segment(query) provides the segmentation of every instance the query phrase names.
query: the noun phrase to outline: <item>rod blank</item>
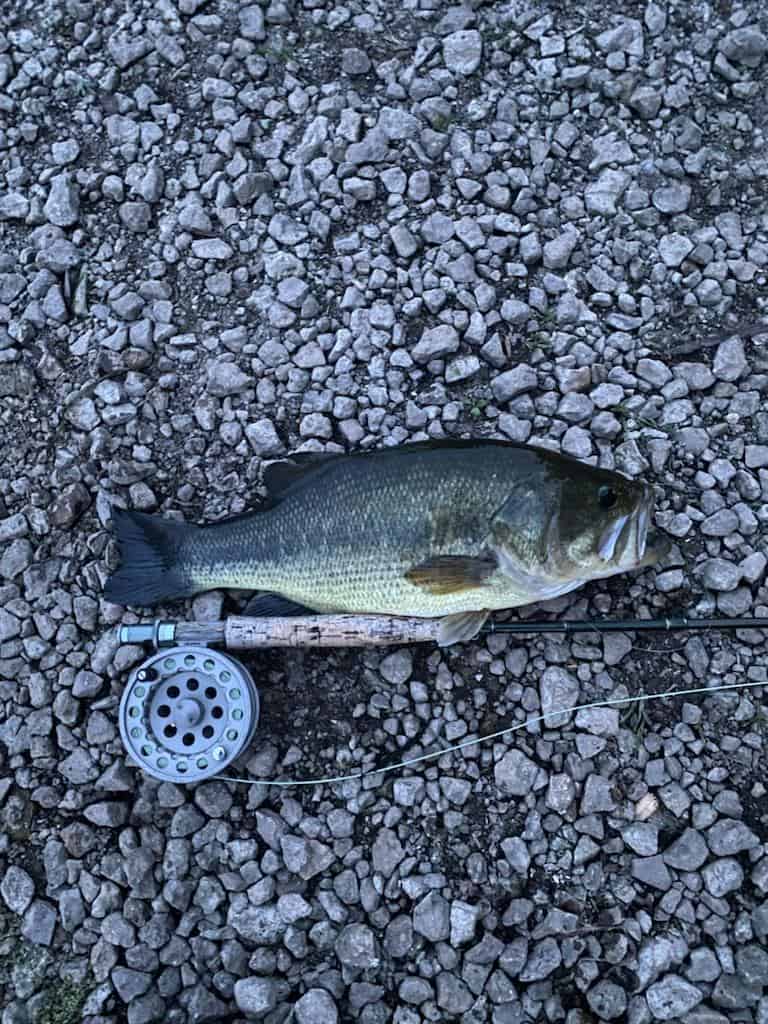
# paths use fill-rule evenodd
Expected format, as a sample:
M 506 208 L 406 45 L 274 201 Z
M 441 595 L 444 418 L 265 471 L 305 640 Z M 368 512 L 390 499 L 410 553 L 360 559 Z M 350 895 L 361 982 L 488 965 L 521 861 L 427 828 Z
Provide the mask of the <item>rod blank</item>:
M 326 614 L 310 616 L 280 617 L 257 617 L 231 616 L 224 620 L 207 623 L 179 622 L 157 622 L 121 627 L 120 638 L 121 643 L 138 643 L 153 642 L 156 647 L 176 643 L 223 644 L 229 651 L 277 647 L 310 647 L 321 648 L 381 646 L 437 641 L 440 619 L 376 615 Z M 581 633 L 722 631 L 757 629 L 768 629 L 768 617 L 714 618 L 691 618 L 677 616 L 653 619 L 613 620 L 535 620 L 497 623 L 492 622 L 483 627 L 482 633 L 530 635 L 557 633 L 572 634 Z

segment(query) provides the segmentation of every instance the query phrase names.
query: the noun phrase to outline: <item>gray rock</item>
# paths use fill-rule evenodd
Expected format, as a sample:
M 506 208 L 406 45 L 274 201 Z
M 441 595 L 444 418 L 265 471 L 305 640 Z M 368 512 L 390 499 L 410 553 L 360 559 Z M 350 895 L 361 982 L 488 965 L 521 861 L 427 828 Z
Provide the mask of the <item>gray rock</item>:
M 87 749 L 83 747 L 78 747 L 59 764 L 59 771 L 68 781 L 75 785 L 83 785 L 96 779 L 100 773 L 99 767 L 94 763 L 93 759 Z
M 135 999 L 128 1009 L 127 1018 L 127 1024 L 153 1024 L 164 1019 L 166 1008 L 165 1000 L 157 992 L 150 992 Z
M 360 142 L 350 144 L 346 150 L 345 157 L 348 162 L 355 165 L 359 165 L 382 162 L 390 156 L 389 137 L 382 127 L 376 126 L 367 132 Z
M 727 34 L 720 42 L 719 49 L 729 60 L 738 62 L 750 67 L 757 67 L 768 50 L 768 37 L 755 26 L 743 26 Z
M 256 4 L 250 4 L 241 8 L 238 13 L 240 25 L 240 33 L 244 38 L 255 41 L 263 41 L 266 37 L 266 32 L 264 22 L 264 13 L 261 7 Z
M 573 780 L 566 773 L 554 773 L 549 776 L 549 782 L 545 799 L 547 807 L 559 814 L 565 814 L 573 802 L 575 794 L 575 786 Z
M 29 210 L 29 202 L 23 194 L 16 192 L 9 192 L 0 197 L 0 221 L 15 220 L 23 220 L 27 217 Z
M 464 946 L 474 939 L 478 921 L 480 917 L 480 910 L 476 905 L 467 903 L 460 900 L 452 900 L 450 908 L 450 943 L 452 947 Z
M 398 989 L 398 995 L 400 1000 L 404 1003 L 418 1006 L 422 1004 L 433 997 L 434 993 L 432 986 L 429 982 L 424 979 L 415 977 L 407 977 L 401 983 Z
M 201 259 L 219 261 L 227 260 L 232 256 L 234 251 L 231 246 L 221 239 L 214 238 L 194 239 L 191 245 L 192 252 L 194 256 Z
M 634 858 L 632 864 L 632 876 L 647 885 L 663 891 L 668 890 L 672 883 L 670 873 L 663 860 L 662 855 L 648 857 Z
M 199 831 L 205 825 L 205 820 L 196 807 L 189 804 L 183 804 L 178 807 L 173 816 L 170 827 L 169 832 L 170 837 L 175 838 L 183 837 L 191 835 Z
M 535 944 L 532 949 L 524 966 L 519 975 L 519 981 L 524 982 L 533 982 L 542 980 L 554 972 L 562 962 L 562 956 L 558 945 L 554 938 L 548 937 Z
M 586 815 L 614 810 L 615 805 L 611 791 L 611 783 L 600 775 L 593 773 L 587 777 L 584 787 L 581 804 L 581 814 Z
M 330 849 L 316 840 L 306 838 L 302 836 L 286 835 L 281 838 L 281 849 L 287 869 L 306 881 L 326 870 L 334 862 L 334 854 Z
M 601 980 L 587 992 L 587 1001 L 592 1010 L 600 1020 L 613 1020 L 623 1016 L 627 1006 L 627 997 L 624 989 L 615 983 L 607 980 Z
M 334 1024 L 338 1024 L 339 1017 L 337 1007 L 330 993 L 321 988 L 310 988 L 294 1005 L 293 1011 L 296 1024 Z
M 419 247 L 419 241 L 404 224 L 398 224 L 390 229 L 389 234 L 398 256 L 408 258 L 415 254 Z
M 494 774 L 496 783 L 504 796 L 525 796 L 532 791 L 539 775 L 539 767 L 521 751 L 516 749 L 505 754 L 501 760 L 495 765 Z
M 385 931 L 384 946 L 389 956 L 396 958 L 402 958 L 408 955 L 413 943 L 413 929 L 411 917 L 405 914 L 401 914 L 391 920 Z
M 586 208 L 589 213 L 605 216 L 615 215 L 617 211 L 617 202 L 626 190 L 631 180 L 628 172 L 612 169 L 605 169 L 600 174 L 597 180 L 586 187 L 584 195 Z
M 680 870 L 687 871 L 695 871 L 705 862 L 709 854 L 706 842 L 701 833 L 688 827 L 663 853 L 663 858 L 666 864 Z
M 732 856 L 743 851 L 753 849 L 758 846 L 760 842 L 758 838 L 743 822 L 733 819 L 723 819 L 714 823 L 707 831 L 707 841 L 712 852 L 717 856 Z
M 99 675 L 93 672 L 83 669 L 78 672 L 75 677 L 72 688 L 72 695 L 78 699 L 92 698 L 98 695 L 104 684 L 104 679 Z M 68 525 L 67 521 L 64 525 Z
M 124 32 L 117 32 L 109 38 L 107 44 L 107 49 L 113 61 L 120 70 L 125 70 L 148 54 L 153 47 L 143 35 L 135 38 Z
M 520 837 L 510 837 L 503 840 L 501 844 L 502 851 L 509 864 L 517 874 L 523 875 L 527 875 L 530 865 L 531 856 L 525 843 Z
M 127 291 L 111 302 L 111 306 L 115 314 L 121 319 L 131 321 L 138 319 L 142 314 L 144 307 L 144 300 L 137 292 L 131 291 Z
M 371 928 L 364 924 L 349 924 L 341 930 L 335 943 L 335 951 L 338 958 L 343 965 L 352 968 L 366 970 L 377 966 L 379 962 L 379 954 L 377 941 Z
M 241 1012 L 253 1019 L 261 1019 L 271 1012 L 277 1004 L 279 992 L 279 985 L 274 979 L 265 977 L 252 977 L 235 981 L 233 993 L 236 1005 Z
M 17 865 L 10 865 L 6 871 L 0 884 L 0 893 L 6 906 L 15 914 L 20 915 L 24 914 L 32 901 L 35 891 L 34 881 L 29 874 Z
M 663 96 L 660 90 L 650 85 L 640 85 L 634 89 L 628 100 L 629 106 L 637 112 L 643 119 L 650 120 L 656 117 L 661 107 Z
M 217 361 L 210 364 L 207 375 L 207 390 L 210 395 L 217 397 L 223 397 L 242 393 L 248 387 L 252 384 L 251 378 L 246 374 L 233 362 Z
M 79 190 L 68 173 L 64 172 L 52 178 L 48 197 L 44 206 L 44 213 L 49 222 L 59 227 L 70 227 L 76 224 L 79 218 L 80 207 L 79 198 Z
M 85 905 L 79 890 L 75 888 L 62 890 L 58 897 L 58 907 L 62 925 L 67 932 L 72 932 L 82 924 L 86 915 Z
M 449 325 L 441 325 L 424 331 L 419 341 L 411 352 L 413 358 L 417 363 L 424 364 L 457 351 L 459 346 L 459 336 L 455 328 Z
M 480 371 L 481 365 L 480 360 L 475 355 L 469 355 L 465 356 L 460 356 L 453 360 L 447 365 L 445 374 L 446 382 L 451 384 L 470 379 Z
M 233 803 L 233 797 L 226 785 L 216 780 L 197 785 L 194 791 L 194 799 L 196 804 L 208 818 L 218 818 L 225 817 L 229 812 Z
M 739 379 L 748 367 L 748 362 L 746 356 L 743 342 L 741 338 L 729 338 L 721 343 L 718 347 L 713 362 L 712 371 L 717 379 L 731 382 Z
M 218 1022 L 229 1013 L 229 1006 L 202 984 L 195 984 L 187 994 L 187 1007 L 189 1019 L 204 1024 Z
M 745 463 L 748 469 L 756 469 L 768 467 L 768 445 L 745 445 Z
M 531 314 L 531 309 L 527 303 L 514 299 L 509 299 L 504 301 L 501 308 L 501 317 L 508 323 L 518 326 L 525 325 Z
M 429 215 L 422 224 L 420 231 L 423 238 L 429 243 L 433 245 L 438 245 L 446 242 L 453 237 L 455 229 L 453 219 L 440 212 L 436 212 Z
M 622 839 L 633 851 L 643 857 L 651 857 L 656 855 L 658 850 L 658 827 L 648 822 L 633 822 L 622 829 Z
M 738 975 L 747 984 L 764 988 L 768 987 L 768 951 L 755 944 L 750 944 L 738 948 L 736 952 L 736 966 Z
M 503 404 L 525 392 L 536 388 L 538 381 L 536 370 L 526 364 L 520 364 L 494 378 L 491 384 L 493 396 L 497 403 Z
M 738 585 L 741 579 L 741 569 L 733 563 L 720 558 L 709 558 L 703 565 L 701 570 L 702 582 L 708 589 L 721 592 L 734 590 Z
M 258 906 L 247 906 L 241 909 L 230 908 L 228 913 L 227 922 L 237 933 L 242 939 L 255 945 L 273 945 L 281 940 L 286 928 L 286 924 L 279 913 L 276 904 L 265 904 Z
M 321 413 L 311 413 L 301 418 L 299 432 L 302 437 L 308 437 L 321 438 L 328 441 L 333 436 L 333 427 L 329 418 Z
M 605 736 L 616 735 L 619 729 L 619 712 L 614 708 L 586 708 L 576 713 L 576 727 L 598 736 Z M 607 665 L 612 663 L 606 659 Z
M 36 898 L 30 905 L 24 914 L 21 927 L 21 933 L 24 938 L 35 944 L 43 946 L 50 946 L 53 940 L 56 923 L 56 911 L 50 903 Z
M 285 447 L 274 426 L 273 422 L 265 417 L 257 420 L 253 423 L 247 425 L 244 432 L 247 441 L 256 454 L 263 458 L 275 457 L 285 452 Z
M 19 635 L 21 631 L 21 624 L 19 619 L 2 609 L 0 609 L 0 644 Z
M 454 73 L 464 76 L 472 75 L 479 67 L 482 59 L 483 47 L 482 38 L 479 32 L 475 30 L 460 30 L 445 37 L 443 41 L 443 58 L 447 68 Z
M 447 940 L 450 933 L 450 906 L 444 897 L 437 892 L 431 890 L 415 907 L 413 913 L 413 927 L 415 931 L 434 943 Z
M 738 890 L 743 883 L 744 873 L 738 861 L 733 858 L 721 858 L 705 866 L 702 871 L 705 886 L 710 893 L 717 898 L 721 898 L 731 892 Z
M 701 525 L 701 530 L 704 535 L 709 536 L 724 537 L 738 530 L 739 526 L 739 519 L 737 514 L 730 509 L 722 509 L 717 512 L 703 521 Z
M 646 995 L 649 1010 L 654 1018 L 658 1020 L 669 1020 L 680 1019 L 702 1001 L 703 995 L 699 988 L 693 985 L 678 975 L 670 974 L 649 986 Z
M 545 267 L 553 270 L 562 269 L 566 267 L 578 241 L 578 235 L 575 230 L 568 230 L 545 244 L 543 248 L 543 262 Z
M 659 243 L 659 253 L 666 266 L 672 268 L 677 268 L 690 253 L 694 248 L 694 244 L 685 236 L 678 233 L 671 233 L 662 237 Z
M 672 379 L 672 373 L 666 365 L 658 360 L 645 358 L 638 361 L 636 371 L 639 377 L 656 387 L 661 388 Z
M 287 924 L 291 924 L 310 916 L 312 911 L 311 905 L 301 896 L 297 893 L 286 893 L 278 898 L 277 904 L 280 915 Z
M 405 852 L 395 832 L 387 828 L 381 828 L 373 842 L 371 851 L 374 871 L 378 872 L 386 878 L 390 877 L 404 857 Z
M 371 62 L 366 52 L 358 48 L 352 47 L 350 48 L 345 48 L 342 52 L 341 68 L 344 74 L 352 76 L 364 75 L 371 69 Z
M 579 684 L 575 676 L 558 666 L 552 666 L 543 672 L 540 679 L 540 693 L 541 711 L 545 716 L 544 723 L 547 728 L 558 728 L 570 720 L 570 712 L 561 710 L 571 708 L 577 703 L 579 692 Z
M 716 955 L 710 948 L 703 947 L 692 950 L 690 954 L 689 965 L 686 972 L 688 978 L 691 982 L 702 981 L 712 982 L 717 980 L 722 970 Z
M 685 184 L 676 183 L 671 185 L 657 188 L 652 192 L 652 201 L 655 208 L 664 214 L 676 214 L 684 212 L 689 207 L 691 196 L 691 188 Z
M 137 200 L 138 201 L 127 201 L 120 204 L 118 212 L 122 224 L 129 230 L 135 233 L 144 233 L 148 231 L 151 224 L 152 216 L 151 208 L 146 202 Z
M 619 15 L 614 26 L 605 30 L 596 37 L 597 46 L 604 52 L 609 54 L 613 53 L 624 52 L 636 57 L 642 57 L 644 53 L 643 31 L 641 23 L 636 19 Z
M 443 970 L 437 977 L 437 992 L 436 1001 L 438 1006 L 449 1014 L 456 1015 L 464 1013 L 472 1006 L 474 999 L 472 994 L 464 982 L 453 973 Z
M 121 1000 L 125 1003 L 129 1003 L 146 992 L 152 981 L 151 974 L 124 967 L 117 967 L 112 971 L 110 976 L 113 984 Z
M 276 213 L 271 219 L 268 228 L 269 235 L 282 245 L 294 246 L 308 237 L 308 230 L 301 224 L 282 213 Z

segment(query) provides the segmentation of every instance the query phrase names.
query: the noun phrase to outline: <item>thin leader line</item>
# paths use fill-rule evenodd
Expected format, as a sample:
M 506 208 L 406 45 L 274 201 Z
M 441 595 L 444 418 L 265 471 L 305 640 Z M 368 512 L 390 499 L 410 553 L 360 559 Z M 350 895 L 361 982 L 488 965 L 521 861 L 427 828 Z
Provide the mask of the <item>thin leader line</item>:
M 220 775 L 213 778 L 232 783 L 286 788 L 293 786 L 314 786 L 335 784 L 365 778 L 373 775 L 384 774 L 441 757 L 477 744 L 501 738 L 551 717 L 563 714 L 570 714 L 583 710 L 617 705 L 635 704 L 658 699 L 665 699 L 704 693 L 711 695 L 725 691 L 768 686 L 768 681 L 727 683 L 717 687 L 699 687 L 668 692 L 660 694 L 652 693 L 626 697 L 611 698 L 570 707 L 548 711 L 484 736 L 466 740 L 439 750 L 427 753 L 392 764 L 355 773 L 316 779 L 282 780 L 269 780 L 247 779 Z

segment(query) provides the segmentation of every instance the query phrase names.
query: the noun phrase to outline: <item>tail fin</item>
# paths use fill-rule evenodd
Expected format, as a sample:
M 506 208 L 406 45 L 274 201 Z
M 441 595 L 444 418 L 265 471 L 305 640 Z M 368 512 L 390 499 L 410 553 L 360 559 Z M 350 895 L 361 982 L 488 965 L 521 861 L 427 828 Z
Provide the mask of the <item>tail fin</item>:
M 112 522 L 120 557 L 120 566 L 107 580 L 104 591 L 105 599 L 117 604 L 143 606 L 155 604 L 167 599 L 189 596 L 193 591 L 178 561 L 179 548 L 183 538 L 193 527 L 157 516 L 112 507 Z

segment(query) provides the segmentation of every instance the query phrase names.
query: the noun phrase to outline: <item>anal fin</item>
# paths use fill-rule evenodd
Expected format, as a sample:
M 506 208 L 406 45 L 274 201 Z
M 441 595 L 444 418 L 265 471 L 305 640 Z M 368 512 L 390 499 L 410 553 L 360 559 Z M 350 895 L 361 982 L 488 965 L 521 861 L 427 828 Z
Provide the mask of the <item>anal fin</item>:
M 481 610 L 479 611 L 471 611 L 449 615 L 442 618 L 438 632 L 437 643 L 441 647 L 472 640 L 479 632 L 489 616 L 489 610 Z
M 276 594 L 268 592 L 258 594 L 248 600 L 241 614 L 250 617 L 274 617 L 308 615 L 316 614 L 314 610 Z

